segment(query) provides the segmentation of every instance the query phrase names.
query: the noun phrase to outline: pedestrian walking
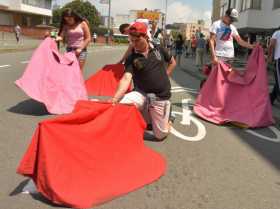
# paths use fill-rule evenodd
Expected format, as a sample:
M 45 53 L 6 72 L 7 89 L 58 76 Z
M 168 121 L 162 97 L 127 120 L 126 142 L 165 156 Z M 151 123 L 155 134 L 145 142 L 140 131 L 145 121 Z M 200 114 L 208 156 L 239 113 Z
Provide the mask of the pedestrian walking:
M 175 41 L 175 55 L 176 63 L 178 63 L 178 66 L 181 66 L 181 57 L 183 53 L 183 50 L 184 42 L 183 38 L 181 34 L 180 33 L 177 37 L 177 39 Z
M 270 95 L 271 104 L 274 104 L 275 99 L 276 99 L 279 94 L 280 90 L 279 92 L 280 85 L 279 87 L 280 71 L 280 26 L 277 31 L 275 31 L 270 40 L 270 42 L 268 52 L 268 60 L 271 64 L 272 63 L 273 57 L 274 54 L 275 66 L 275 72 L 274 70 L 275 80 L 276 82 L 274 86 L 273 90 Z
M 19 43 L 20 39 L 21 31 L 21 27 L 17 24 L 14 28 L 15 35 L 17 43 Z
M 206 44 L 206 42 L 204 38 L 204 36 L 201 32 L 198 40 L 197 40 L 196 57 L 196 65 L 198 69 L 202 69 L 204 62 L 204 56 Z
M 94 32 L 93 35 L 93 42 L 96 43 L 97 41 L 97 33 Z
M 192 36 L 191 43 L 191 51 L 192 57 L 195 57 L 196 55 L 197 41 L 196 37 L 194 36 Z
M 154 135 L 157 140 L 162 140 L 169 134 L 171 126 L 169 119 L 171 104 L 169 100 L 171 96 L 171 84 L 168 75 L 170 75 L 176 66 L 176 60 L 168 53 L 166 49 L 159 46 L 153 48 L 149 43 L 149 38 L 147 34 L 147 28 L 145 24 L 137 22 L 130 26 L 129 30 L 130 40 L 133 48 L 132 52 L 125 61 L 125 72 L 121 80 L 114 96 L 110 101 L 114 103 L 126 103 L 135 104 L 138 109 L 142 111 L 143 115 L 147 122 L 147 123 L 152 125 Z M 132 80 L 133 80 L 134 88 L 132 92 L 125 94 L 130 86 Z
M 91 38 L 89 26 L 87 20 L 79 15 L 74 11 L 71 9 L 67 9 L 63 11 L 62 16 L 59 33 L 58 34 L 57 41 L 61 41 L 65 40 L 67 45 L 66 49 L 68 53 L 69 51 L 75 52 L 75 54 L 79 61 L 80 69 L 83 70 L 85 62 L 87 55 L 87 47 L 91 41 Z

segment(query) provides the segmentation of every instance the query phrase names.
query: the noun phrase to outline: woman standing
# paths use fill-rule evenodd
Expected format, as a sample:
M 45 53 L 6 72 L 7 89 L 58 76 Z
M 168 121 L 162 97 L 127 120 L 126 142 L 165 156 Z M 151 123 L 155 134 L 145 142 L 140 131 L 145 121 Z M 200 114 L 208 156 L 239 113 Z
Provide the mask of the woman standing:
M 61 24 L 60 26 L 59 35 L 56 40 L 59 41 L 65 40 L 65 41 L 67 45 L 67 49 L 66 47 L 67 52 L 74 51 L 79 61 L 80 69 L 83 70 L 83 69 L 87 55 L 87 47 L 91 41 L 91 38 L 89 26 L 87 20 L 81 17 L 75 12 L 71 9 L 66 9 L 62 14 Z
M 176 50 L 175 55 L 176 63 L 177 61 L 179 67 L 181 64 L 181 58 L 183 51 L 184 42 L 183 38 L 181 34 L 180 33 L 177 37 L 177 38 L 175 42 L 175 50 Z M 178 56 L 178 60 L 177 58 Z

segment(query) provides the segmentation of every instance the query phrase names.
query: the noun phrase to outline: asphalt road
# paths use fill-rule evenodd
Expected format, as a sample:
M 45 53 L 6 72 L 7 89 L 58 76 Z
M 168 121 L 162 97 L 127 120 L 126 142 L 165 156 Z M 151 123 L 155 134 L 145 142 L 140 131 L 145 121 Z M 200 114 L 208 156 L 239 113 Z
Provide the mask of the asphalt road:
M 252 132 L 229 126 L 217 126 L 192 116 L 189 126 L 188 124 L 190 117 L 185 117 L 191 109 L 191 105 L 197 95 L 199 81 L 178 68 L 174 73 L 172 78 L 173 94 L 172 99 L 173 111 L 177 112 L 174 128 L 183 135 L 171 134 L 164 142 L 154 142 L 146 140 L 145 143 L 165 156 L 168 166 L 166 175 L 154 183 L 143 188 L 97 207 L 99 209 L 280 209 L 280 133 L 277 127 L 257 130 Z M 28 145 L 33 132 L 38 122 L 46 118 L 53 117 L 46 113 L 44 106 L 30 99 L 12 83 L 22 74 L 31 55 L 31 51 L 6 54 L 0 54 L 0 209 L 35 209 L 60 208 L 50 204 L 43 199 L 24 194 L 20 194 L 20 190 L 26 182 L 26 178 L 16 174 L 16 168 Z M 89 76 L 105 64 L 115 63 L 122 55 L 124 48 L 100 47 L 90 51 L 85 69 L 85 78 Z M 278 111 L 274 108 L 274 114 L 277 120 Z M 183 99 L 190 99 L 192 102 L 184 103 Z

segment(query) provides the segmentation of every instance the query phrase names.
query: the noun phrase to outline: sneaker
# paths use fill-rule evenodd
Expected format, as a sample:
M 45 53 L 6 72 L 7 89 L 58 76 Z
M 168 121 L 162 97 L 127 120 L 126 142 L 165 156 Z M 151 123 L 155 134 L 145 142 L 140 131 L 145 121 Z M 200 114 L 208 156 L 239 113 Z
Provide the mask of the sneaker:
M 152 124 L 147 124 L 146 130 L 151 130 L 149 131 L 153 130 Z

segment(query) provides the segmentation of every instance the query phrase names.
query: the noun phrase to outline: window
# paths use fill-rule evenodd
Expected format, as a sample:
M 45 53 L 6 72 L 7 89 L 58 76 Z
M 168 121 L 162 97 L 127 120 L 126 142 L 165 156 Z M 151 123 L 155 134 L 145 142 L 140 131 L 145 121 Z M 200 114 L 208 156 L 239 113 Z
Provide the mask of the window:
M 242 0 L 241 3 L 241 7 L 240 11 L 243 11 L 249 9 L 259 9 L 257 10 L 261 9 L 261 0 Z
M 236 6 L 237 0 L 232 0 L 231 2 L 231 6 L 232 8 L 236 8 Z
M 51 9 L 51 0 L 22 0 L 22 3 L 25 4 L 32 6 L 43 8 L 47 9 Z
M 273 8 L 275 9 L 280 8 L 280 0 L 274 0 L 274 4 Z
M 256 9 L 261 9 L 261 0 L 251 0 L 251 7 L 249 8 Z

